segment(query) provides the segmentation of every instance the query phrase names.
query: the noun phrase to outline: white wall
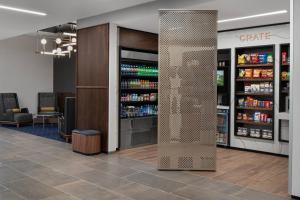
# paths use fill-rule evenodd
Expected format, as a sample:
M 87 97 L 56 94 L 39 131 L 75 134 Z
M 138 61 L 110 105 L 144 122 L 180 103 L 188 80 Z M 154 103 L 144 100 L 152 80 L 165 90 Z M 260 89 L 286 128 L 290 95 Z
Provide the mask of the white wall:
M 279 46 L 281 44 L 290 42 L 290 36 L 289 25 L 281 25 L 279 26 L 271 26 L 259 28 L 251 29 L 240 30 L 236 31 L 224 32 L 218 34 L 218 49 L 231 48 L 232 55 L 231 70 L 231 112 L 231 146 L 241 148 L 243 148 L 261 151 L 273 153 L 280 154 L 288 155 L 288 143 L 283 143 L 278 141 L 279 133 L 279 119 L 286 117 L 284 114 L 279 113 L 279 61 L 280 57 Z M 275 99 L 274 106 L 275 116 L 274 141 L 270 141 L 239 137 L 234 136 L 234 95 L 235 87 L 234 83 L 235 75 L 235 48 L 238 47 L 254 46 L 265 45 L 272 45 L 275 44 L 275 73 L 274 71 L 275 79 Z M 242 36 L 252 34 L 259 34 L 262 33 L 268 33 L 269 37 L 257 40 L 257 39 L 249 41 L 243 41 L 239 38 Z
M 35 37 L 31 36 L 20 36 L 18 37 L 12 38 L 5 40 L 0 40 L 0 93 L 7 92 L 14 92 L 18 94 L 19 102 L 21 107 L 28 107 L 30 112 L 35 113 L 37 112 L 37 92 L 53 92 L 53 59 L 51 56 L 47 56 L 39 55 L 35 54 L 35 48 L 36 42 Z
M 300 93 L 299 87 L 298 85 L 300 81 L 300 37 L 299 39 L 300 31 L 300 0 L 291 0 L 291 52 L 292 57 L 291 58 L 291 98 L 290 102 L 291 106 L 290 121 L 290 148 L 289 171 L 289 188 L 290 194 L 300 197 L 300 136 L 299 132 L 300 128 Z

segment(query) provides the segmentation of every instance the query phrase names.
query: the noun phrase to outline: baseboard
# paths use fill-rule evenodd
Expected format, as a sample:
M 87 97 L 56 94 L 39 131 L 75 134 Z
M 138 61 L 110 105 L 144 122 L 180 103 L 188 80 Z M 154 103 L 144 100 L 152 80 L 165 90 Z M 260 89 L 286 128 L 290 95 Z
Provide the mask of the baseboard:
M 292 195 L 291 194 L 292 199 L 300 199 L 300 197 Z
M 231 147 L 228 147 L 231 149 L 243 151 L 252 152 L 257 153 L 270 155 L 282 157 L 288 157 L 288 155 L 279 154 L 275 153 L 261 151 L 249 149 L 242 148 L 229 146 Z

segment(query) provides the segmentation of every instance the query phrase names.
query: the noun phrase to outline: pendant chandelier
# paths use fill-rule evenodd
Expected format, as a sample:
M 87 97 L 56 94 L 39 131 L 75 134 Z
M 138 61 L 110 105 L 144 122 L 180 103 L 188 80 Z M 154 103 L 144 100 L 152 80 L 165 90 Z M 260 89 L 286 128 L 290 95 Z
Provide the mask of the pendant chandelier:
M 59 26 L 47 29 L 41 31 L 37 31 L 38 38 L 37 41 L 37 47 L 36 53 L 44 55 L 61 56 L 67 56 L 71 57 L 72 54 L 77 52 L 77 42 L 76 25 L 74 24 L 68 24 L 63 26 Z

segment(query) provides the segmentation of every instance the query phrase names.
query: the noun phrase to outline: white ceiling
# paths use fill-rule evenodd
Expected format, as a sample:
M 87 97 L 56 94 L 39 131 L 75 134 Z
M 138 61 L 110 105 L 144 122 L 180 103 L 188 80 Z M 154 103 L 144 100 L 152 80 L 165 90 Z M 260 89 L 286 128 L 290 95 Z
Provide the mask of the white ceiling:
M 219 19 L 224 19 L 240 17 L 282 10 L 289 10 L 289 4 L 290 0 L 159 0 L 146 4 L 140 5 L 120 11 L 105 14 L 98 17 L 79 21 L 81 27 L 95 23 L 100 20 L 110 18 L 110 21 L 119 25 L 125 27 L 157 33 L 158 31 L 158 9 L 172 9 L 211 10 L 218 10 Z M 269 16 L 246 20 L 223 23 L 219 24 L 218 30 L 223 30 L 255 26 L 285 22 L 289 22 L 290 13 L 289 12 L 285 14 Z
M 20 35 L 33 32 L 37 30 L 42 29 L 61 24 L 77 20 L 83 18 L 92 16 L 97 15 L 108 12 L 129 7 L 148 2 L 152 1 L 154 0 L 0 0 L 1 5 L 9 6 L 26 9 L 37 11 L 44 12 L 48 14 L 47 16 L 39 16 L 26 14 L 10 11 L 0 9 L 0 40 L 3 39 Z
M 245 16 L 280 10 L 284 9 L 289 10 L 289 0 L 0 0 L 0 4 L 38 11 L 47 13 L 47 16 L 38 16 L 19 13 L 0 9 L 0 40 L 18 35 L 35 32 L 37 30 L 96 15 L 101 15 L 93 19 L 91 24 L 88 20 L 84 20 L 78 21 L 90 25 L 104 21 L 109 21 L 125 27 L 152 32 L 158 32 L 158 9 L 213 9 L 219 11 L 219 19 L 225 19 Z M 286 14 L 246 20 L 219 24 L 219 30 L 261 25 L 285 22 L 289 22 L 289 13 Z

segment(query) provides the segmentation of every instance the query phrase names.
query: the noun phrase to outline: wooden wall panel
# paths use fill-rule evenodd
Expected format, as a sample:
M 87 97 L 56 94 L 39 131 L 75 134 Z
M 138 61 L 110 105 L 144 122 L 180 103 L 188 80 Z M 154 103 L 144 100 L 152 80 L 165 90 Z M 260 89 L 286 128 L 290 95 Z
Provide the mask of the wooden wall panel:
M 78 61 L 77 82 L 77 86 L 108 86 L 108 67 L 109 63 L 108 58 L 108 48 L 109 38 L 108 33 L 109 35 L 108 28 L 108 24 L 104 24 L 106 25 L 102 25 L 78 30 Z
M 130 29 L 120 27 L 119 30 L 119 45 L 123 47 L 138 49 L 143 50 L 158 51 L 158 35 L 153 33 L 146 32 Z
M 96 26 L 78 30 L 78 46 L 76 78 L 76 128 L 93 129 L 101 130 L 103 134 L 102 137 L 102 146 L 101 148 L 103 152 L 108 152 L 108 82 L 109 60 L 109 25 L 107 24 Z

